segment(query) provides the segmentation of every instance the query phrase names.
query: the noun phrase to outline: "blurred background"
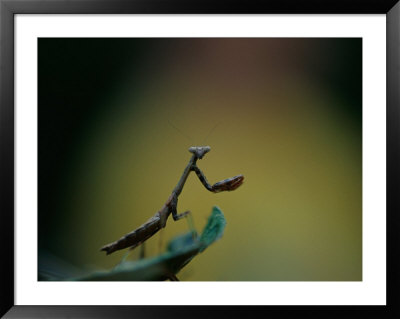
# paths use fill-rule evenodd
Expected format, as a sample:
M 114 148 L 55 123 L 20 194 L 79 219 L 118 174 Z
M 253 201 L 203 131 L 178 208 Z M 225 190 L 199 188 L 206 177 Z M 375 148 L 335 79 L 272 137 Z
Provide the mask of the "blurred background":
M 199 281 L 362 281 L 362 39 L 316 38 L 229 38 L 71 39 L 40 38 L 38 52 L 39 110 L 39 201 L 38 214 L 39 265 L 49 253 L 67 264 L 86 269 L 110 269 L 121 260 L 124 250 L 108 256 L 98 250 L 101 246 L 117 239 L 139 226 L 160 209 L 177 183 L 190 158 L 189 146 L 210 145 L 212 149 L 198 164 L 211 184 L 239 173 L 245 176 L 244 184 L 236 191 L 214 194 L 207 191 L 194 174 L 190 175 L 179 199 L 178 212 L 191 209 L 196 229 L 201 232 L 214 205 L 221 207 L 227 221 L 224 237 L 195 258 L 178 275 L 180 280 Z M 156 256 L 173 237 L 189 230 L 186 219 L 175 222 L 170 217 L 166 228 L 146 242 L 146 256 Z M 138 248 L 129 257 L 130 261 L 138 257 Z

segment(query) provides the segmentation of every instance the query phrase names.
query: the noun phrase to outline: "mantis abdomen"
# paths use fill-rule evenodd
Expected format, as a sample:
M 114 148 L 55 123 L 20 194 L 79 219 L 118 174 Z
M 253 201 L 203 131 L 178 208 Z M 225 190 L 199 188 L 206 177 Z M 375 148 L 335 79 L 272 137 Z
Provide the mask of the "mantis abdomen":
M 146 222 L 138 228 L 122 237 L 118 240 L 102 247 L 100 251 L 106 251 L 107 255 L 112 253 L 115 251 L 123 249 L 129 247 L 132 249 L 136 247 L 145 241 L 152 236 L 162 228 L 163 228 L 159 214 L 157 213 Z

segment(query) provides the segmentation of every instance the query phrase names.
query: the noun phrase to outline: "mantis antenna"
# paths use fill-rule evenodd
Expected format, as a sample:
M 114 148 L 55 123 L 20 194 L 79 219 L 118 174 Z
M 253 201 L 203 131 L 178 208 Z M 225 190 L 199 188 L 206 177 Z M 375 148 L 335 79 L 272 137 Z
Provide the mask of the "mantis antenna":
M 220 121 L 221 122 L 217 122 L 214 126 L 209 132 L 205 139 L 203 140 L 202 145 L 204 145 L 206 141 L 211 135 L 217 126 L 219 126 L 219 124 L 223 123 Z
M 170 120 L 167 120 L 170 126 L 172 127 L 183 136 L 189 140 L 189 141 L 193 141 L 193 139 L 189 136 L 185 134 L 179 129 L 174 125 L 172 124 Z
M 193 141 L 194 139 L 188 135 L 184 133 L 179 129 L 169 120 L 167 120 L 169 125 L 173 128 L 183 136 L 189 140 L 189 141 Z M 206 140 L 211 136 L 213 132 L 222 122 L 220 122 L 222 121 L 218 122 L 213 126 L 204 139 L 202 143 L 202 145 L 205 145 Z

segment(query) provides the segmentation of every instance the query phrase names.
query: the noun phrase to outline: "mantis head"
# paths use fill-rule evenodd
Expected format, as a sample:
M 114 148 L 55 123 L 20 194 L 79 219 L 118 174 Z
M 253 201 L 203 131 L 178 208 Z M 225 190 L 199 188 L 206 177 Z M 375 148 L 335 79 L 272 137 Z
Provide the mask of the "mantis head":
M 202 159 L 205 154 L 211 150 L 210 146 L 194 146 L 189 148 L 189 152 L 193 153 L 197 158 Z

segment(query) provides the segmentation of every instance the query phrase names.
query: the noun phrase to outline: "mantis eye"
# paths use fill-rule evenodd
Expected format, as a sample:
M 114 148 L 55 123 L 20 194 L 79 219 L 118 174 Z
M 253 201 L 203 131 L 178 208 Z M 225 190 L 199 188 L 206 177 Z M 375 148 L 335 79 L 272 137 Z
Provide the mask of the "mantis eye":
M 190 147 L 188 151 L 196 155 L 196 157 L 200 159 L 203 158 L 204 155 L 211 150 L 210 146 L 205 146 L 201 147 Z

